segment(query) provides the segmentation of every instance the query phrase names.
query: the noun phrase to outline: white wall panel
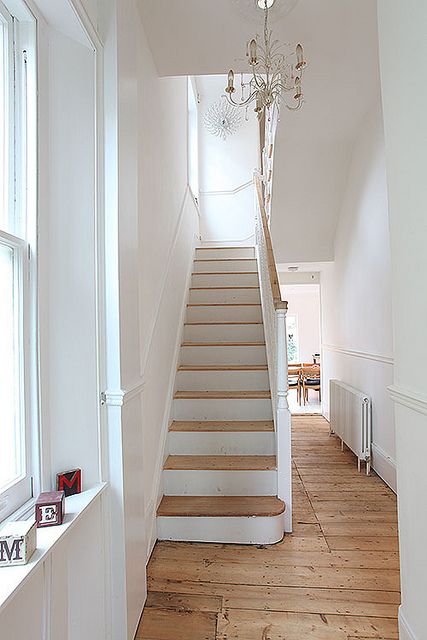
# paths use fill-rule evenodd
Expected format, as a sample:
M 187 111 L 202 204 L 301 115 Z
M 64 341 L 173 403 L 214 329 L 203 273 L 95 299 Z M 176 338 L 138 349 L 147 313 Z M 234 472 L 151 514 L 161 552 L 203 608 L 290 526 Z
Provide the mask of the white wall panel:
M 426 239 L 427 235 L 427 195 L 425 173 L 427 162 L 427 85 L 419 80 L 427 74 L 427 42 L 425 36 L 425 26 L 427 22 L 427 4 L 419 0 L 408 0 L 404 3 L 394 0 L 378 0 L 378 12 L 381 73 L 390 213 L 393 301 L 393 321 L 395 352 L 394 388 L 392 395 L 396 403 L 397 468 L 399 501 L 399 528 L 402 586 L 401 639 L 422 640 L 426 637 L 427 550 L 427 511 L 424 506 L 427 487 L 427 405 L 425 373 L 425 364 L 427 357 L 427 297 L 425 293 L 425 275 L 427 271 Z M 410 92 L 416 87 L 416 99 L 408 101 L 396 85 L 395 78 L 403 75 Z M 418 64 L 407 65 L 407 50 Z
M 377 103 L 363 122 L 358 140 L 354 147 L 348 180 L 335 239 L 335 264 L 325 266 L 321 273 L 323 398 L 324 415 L 329 416 L 329 379 L 336 378 L 359 389 L 372 397 L 373 425 L 373 443 L 377 446 L 374 468 L 380 473 L 384 473 L 383 464 L 388 465 L 387 480 L 396 488 L 394 463 L 396 455 L 393 408 L 387 389 L 393 379 L 393 347 L 391 293 L 391 267 L 386 170 L 381 108 Z

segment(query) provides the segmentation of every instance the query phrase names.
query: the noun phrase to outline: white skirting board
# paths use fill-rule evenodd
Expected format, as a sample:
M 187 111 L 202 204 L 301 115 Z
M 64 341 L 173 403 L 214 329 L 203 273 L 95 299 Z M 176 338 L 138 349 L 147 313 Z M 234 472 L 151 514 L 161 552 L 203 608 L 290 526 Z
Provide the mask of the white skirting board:
M 402 605 L 399 608 L 399 636 L 400 640 L 422 640 L 422 638 L 417 638 L 413 631 L 411 629 L 404 615 Z
M 373 442 L 371 446 L 372 454 L 372 466 L 375 471 L 396 494 L 397 490 L 396 462 L 380 447 Z

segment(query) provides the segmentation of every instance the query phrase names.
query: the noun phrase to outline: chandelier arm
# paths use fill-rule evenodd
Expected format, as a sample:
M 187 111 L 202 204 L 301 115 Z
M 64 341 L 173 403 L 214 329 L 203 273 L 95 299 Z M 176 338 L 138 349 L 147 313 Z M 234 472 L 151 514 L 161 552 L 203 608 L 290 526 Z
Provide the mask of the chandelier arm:
M 225 96 L 229 104 L 240 107 L 245 106 L 249 104 L 255 99 L 258 92 L 252 91 L 246 100 L 242 101 L 238 101 L 234 100 L 230 94 L 228 94 Z
M 257 90 L 266 91 L 264 90 L 268 87 L 264 79 L 260 76 L 258 76 L 254 73 L 250 83 L 252 87 L 252 83 L 253 81 L 255 85 L 257 89 Z
M 291 85 L 289 86 L 285 84 L 280 80 L 278 80 L 278 81 L 273 84 L 275 85 L 272 85 L 272 89 L 280 88 L 278 89 L 281 90 L 287 93 L 295 89 L 295 85 Z

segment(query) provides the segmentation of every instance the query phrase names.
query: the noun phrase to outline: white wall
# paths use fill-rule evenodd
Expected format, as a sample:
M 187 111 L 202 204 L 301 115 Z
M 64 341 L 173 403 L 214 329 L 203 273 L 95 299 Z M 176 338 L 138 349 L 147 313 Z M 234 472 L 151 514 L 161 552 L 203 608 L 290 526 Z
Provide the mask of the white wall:
M 199 144 L 199 175 L 202 242 L 218 242 L 222 243 L 243 242 L 253 242 L 254 228 L 254 192 L 252 182 L 254 170 L 259 166 L 259 125 L 252 108 L 249 109 L 247 123 L 244 118 L 242 124 L 236 133 L 224 140 L 211 134 L 204 125 L 203 118 L 209 107 L 223 95 L 227 80 L 225 76 L 204 76 L 196 78 L 200 97 Z M 242 116 L 246 115 L 243 108 Z
M 392 396 L 395 402 L 396 425 L 402 596 L 400 640 L 424 640 L 426 636 L 427 550 L 427 511 L 425 507 L 427 491 L 427 400 L 425 374 L 425 363 L 427 359 L 427 300 L 425 278 L 427 271 L 426 239 L 427 235 L 427 195 L 425 170 L 427 165 L 427 87 L 423 80 L 427 71 L 427 42 L 425 36 L 425 26 L 427 22 L 427 4 L 421 0 L 378 0 L 380 56 L 390 213 L 395 364 Z M 404 78 L 405 91 L 398 87 L 395 80 L 400 77 Z M 417 64 L 408 64 L 409 59 L 415 60 Z
M 146 595 L 145 567 L 156 536 L 155 523 L 157 503 L 161 495 L 160 481 L 182 322 L 182 317 L 188 286 L 188 280 L 198 228 L 198 217 L 188 190 L 187 173 L 187 78 L 159 79 L 153 63 L 136 0 L 117 3 L 118 125 L 118 236 L 119 269 L 118 278 L 120 351 L 120 385 L 123 395 L 120 423 L 122 438 L 120 459 L 111 463 L 121 465 L 123 478 L 122 495 L 126 573 L 127 631 L 129 639 L 135 633 Z M 111 403 L 111 428 L 115 428 L 114 398 Z
M 297 315 L 299 347 L 299 358 L 298 362 L 313 362 L 313 353 L 320 353 L 320 293 L 318 285 L 281 285 L 282 298 L 288 302 L 288 315 Z
M 334 378 L 340 379 L 372 396 L 373 408 L 373 466 L 391 486 L 395 487 L 395 443 L 393 411 L 387 388 L 392 382 L 393 346 L 392 335 L 391 276 L 388 209 L 383 131 L 380 107 L 377 103 L 361 125 L 360 132 L 355 144 L 335 240 L 335 262 L 321 270 L 322 327 L 323 407 L 325 415 L 329 417 L 329 379 Z

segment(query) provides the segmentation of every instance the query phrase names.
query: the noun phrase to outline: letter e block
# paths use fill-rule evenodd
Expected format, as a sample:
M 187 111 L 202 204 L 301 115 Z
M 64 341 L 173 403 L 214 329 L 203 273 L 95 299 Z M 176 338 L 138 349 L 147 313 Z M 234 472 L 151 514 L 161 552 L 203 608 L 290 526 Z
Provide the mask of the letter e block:
M 37 499 L 35 508 L 36 522 L 38 528 L 60 525 L 63 523 L 65 512 L 65 496 L 64 491 L 55 491 L 51 492 L 41 493 Z
M 0 529 L 0 567 L 15 565 L 22 565 L 28 563 L 36 548 L 36 523 L 32 520 L 30 521 L 21 521 L 9 522 Z

